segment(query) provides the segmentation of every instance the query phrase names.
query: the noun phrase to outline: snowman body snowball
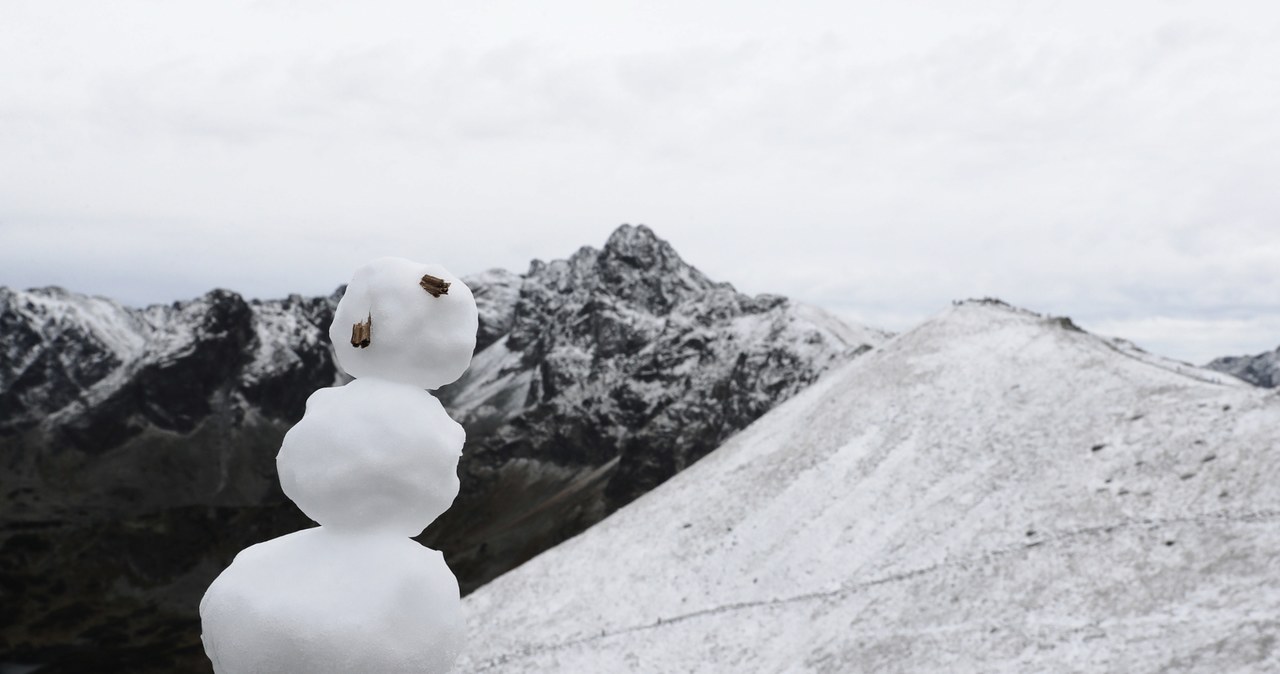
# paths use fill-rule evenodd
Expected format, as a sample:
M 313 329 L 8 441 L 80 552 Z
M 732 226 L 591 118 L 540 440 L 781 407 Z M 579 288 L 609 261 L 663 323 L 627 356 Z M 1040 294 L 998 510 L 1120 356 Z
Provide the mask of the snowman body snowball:
M 458 493 L 457 464 L 466 434 L 428 391 L 458 379 L 470 363 L 479 318 L 470 289 L 445 269 L 397 258 L 378 258 L 356 271 L 336 311 L 330 333 L 339 366 L 357 379 L 344 386 L 317 390 L 308 400 L 304 417 L 286 435 L 276 461 L 284 493 L 320 525 L 246 548 L 210 586 L 200 604 L 204 646 L 217 674 L 343 674 L 353 672 L 433 674 L 449 672 L 462 647 L 464 629 L 457 581 L 439 553 L 410 540 L 448 508 Z

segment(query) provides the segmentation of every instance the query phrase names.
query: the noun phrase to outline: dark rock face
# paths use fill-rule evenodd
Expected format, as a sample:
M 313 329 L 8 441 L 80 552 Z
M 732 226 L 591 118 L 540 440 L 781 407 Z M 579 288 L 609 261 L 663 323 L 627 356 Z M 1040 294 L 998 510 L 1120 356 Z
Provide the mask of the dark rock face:
M 312 391 L 348 380 L 336 371 L 327 332 L 339 296 L 248 302 L 232 292 L 214 291 L 190 302 L 136 309 L 56 289 L 0 291 L 0 568 L 0 662 L 53 663 L 47 671 L 141 672 L 210 671 L 198 642 L 197 602 L 210 582 L 243 547 L 311 525 L 279 491 L 273 462 L 283 434 L 300 418 Z M 532 263 L 526 275 L 497 270 L 467 278 L 480 312 L 477 353 L 465 378 L 437 393 L 469 435 L 459 471 L 463 490 L 456 504 L 419 539 L 443 551 L 466 592 L 589 526 L 664 481 L 830 368 L 881 341 L 884 333 L 847 326 L 816 310 L 773 296 L 748 297 L 706 278 L 647 228 L 622 226 L 600 250 L 585 247 L 566 260 Z
M 1218 358 L 1209 363 L 1205 367 L 1229 374 L 1260 387 L 1273 388 L 1280 386 L 1280 347 L 1273 351 L 1250 356 L 1231 356 Z
M 512 300 L 510 309 L 481 308 L 482 313 L 500 317 L 481 325 L 488 342 L 461 381 L 440 391 L 443 402 L 469 432 L 461 467 L 462 492 L 454 507 L 425 533 L 422 541 L 445 551 L 466 592 L 596 522 L 673 476 L 828 369 L 885 338 L 882 332 L 854 329 L 816 311 L 775 296 L 750 297 L 705 277 L 646 227 L 622 226 L 601 249 L 583 248 L 566 260 L 532 263 L 525 276 L 495 275 L 469 280 L 479 299 L 494 296 Z
M 45 671 L 145 672 L 210 671 L 198 641 L 197 603 L 204 587 L 244 546 L 309 525 L 279 491 L 273 458 L 284 433 L 300 416 L 310 391 L 334 383 L 335 373 L 326 331 L 336 297 L 249 303 L 234 293 L 215 290 L 196 300 L 138 310 L 52 288 L 18 292 L 0 288 L 0 319 L 6 344 L 0 351 L 0 589 L 0 662 L 52 663 Z

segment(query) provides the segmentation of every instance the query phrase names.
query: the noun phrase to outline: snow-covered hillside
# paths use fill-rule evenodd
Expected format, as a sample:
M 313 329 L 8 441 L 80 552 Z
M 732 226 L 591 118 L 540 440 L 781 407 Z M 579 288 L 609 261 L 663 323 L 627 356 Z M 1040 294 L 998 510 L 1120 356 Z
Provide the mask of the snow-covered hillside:
M 1169 362 L 1080 331 L 1069 323 L 990 303 L 965 303 L 845 365 L 768 414 L 696 464 L 589 530 L 494 581 L 467 598 L 470 646 L 460 672 L 1280 672 L 1280 396 L 1207 370 Z

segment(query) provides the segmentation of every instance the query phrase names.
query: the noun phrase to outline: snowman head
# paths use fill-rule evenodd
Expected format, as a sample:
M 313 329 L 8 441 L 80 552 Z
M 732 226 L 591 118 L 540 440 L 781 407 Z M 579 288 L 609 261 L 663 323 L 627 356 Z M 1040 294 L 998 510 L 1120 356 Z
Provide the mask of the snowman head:
M 432 390 L 454 381 L 468 368 L 474 350 L 478 323 L 477 309 L 471 291 L 461 280 L 439 265 L 418 263 L 395 257 L 375 259 L 357 270 L 338 305 L 329 333 L 339 366 L 355 378 L 378 378 Z

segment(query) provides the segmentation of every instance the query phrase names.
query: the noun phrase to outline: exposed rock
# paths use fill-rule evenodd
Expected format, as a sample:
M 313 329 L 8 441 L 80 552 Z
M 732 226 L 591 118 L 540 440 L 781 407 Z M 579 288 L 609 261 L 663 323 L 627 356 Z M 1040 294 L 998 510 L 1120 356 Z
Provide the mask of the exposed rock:
M 495 316 L 489 325 L 511 327 L 479 353 L 464 378 L 441 392 L 446 405 L 468 430 L 468 445 L 461 468 L 463 487 L 458 502 L 422 539 L 447 552 L 466 592 L 587 527 L 682 470 L 775 405 L 816 379 L 824 370 L 885 339 L 884 332 L 850 327 L 814 308 L 797 305 L 780 296 L 747 296 L 706 278 L 645 226 L 622 226 L 599 251 L 585 246 L 566 260 L 534 261 L 519 283 L 509 275 L 490 274 L 469 280 L 478 298 L 515 298 L 510 309 L 482 308 L 482 316 Z
M 1251 356 L 1234 356 L 1220 357 L 1208 363 L 1205 367 L 1226 373 L 1260 387 L 1273 388 L 1280 386 L 1280 347 L 1275 350 Z

